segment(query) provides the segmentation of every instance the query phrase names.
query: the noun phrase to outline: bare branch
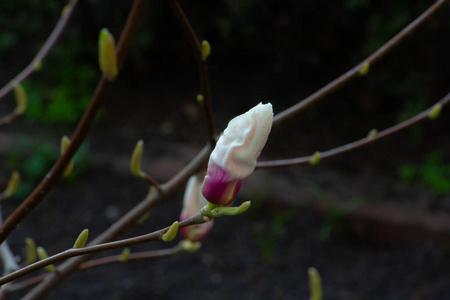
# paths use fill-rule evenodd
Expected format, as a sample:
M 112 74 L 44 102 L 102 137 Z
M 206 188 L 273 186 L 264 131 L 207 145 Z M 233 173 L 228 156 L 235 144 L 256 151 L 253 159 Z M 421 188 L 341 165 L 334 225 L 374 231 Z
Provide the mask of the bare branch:
M 277 125 L 288 119 L 293 117 L 305 109 L 348 84 L 353 80 L 360 76 L 360 71 L 367 68 L 367 66 L 371 66 L 380 60 L 422 25 L 427 20 L 436 14 L 439 10 L 443 9 L 450 0 L 441 0 L 436 2 L 417 18 L 413 21 L 400 32 L 375 52 L 359 64 L 330 83 L 298 103 L 283 111 L 274 116 L 273 125 Z
M 163 235 L 169 230 L 170 226 L 163 229 L 143 235 L 121 240 L 89 246 L 82 248 L 74 248 L 66 250 L 62 252 L 41 260 L 4 276 L 0 280 L 0 285 L 2 285 L 37 270 L 53 264 L 59 261 L 73 257 L 88 254 L 119 248 L 156 240 L 161 240 Z M 179 222 L 179 228 L 181 228 L 196 224 L 204 223 L 202 212 L 198 214 L 186 220 Z M 54 272 L 59 275 L 59 271 L 58 269 Z
M 190 42 L 193 49 L 198 62 L 199 74 L 200 79 L 201 91 L 203 98 L 202 104 L 204 108 L 209 135 L 209 139 L 210 143 L 214 146 L 216 142 L 216 133 L 213 116 L 212 109 L 210 90 L 208 70 L 206 60 L 202 56 L 202 46 L 193 29 L 180 6 L 177 0 L 168 0 L 177 18 L 182 26 L 184 31 Z
M 16 77 L 3 87 L 0 91 L 0 100 L 6 96 L 12 90 L 15 83 L 20 83 L 36 71 L 36 65 L 41 64 L 55 44 L 66 26 L 67 25 L 74 10 L 79 1 L 80 0 L 71 0 L 71 2 L 67 5 L 65 7 L 58 22 L 50 35 L 40 50 L 34 58 L 26 68 L 19 73 Z
M 0 243 L 4 241 L 6 238 L 26 216 L 32 209 L 37 206 L 44 197 L 54 186 L 58 182 L 67 166 L 85 138 L 101 105 L 106 97 L 111 86 L 112 82 L 102 77 L 99 82 L 88 106 L 71 139 L 71 143 L 55 164 L 52 169 L 43 180 L 16 210 L 10 216 L 0 228 Z M 146 2 L 145 0 L 135 2 L 123 31 L 116 50 L 118 59 L 118 64 L 121 65 L 130 47 L 144 9 Z
M 320 160 L 330 158 L 359 148 L 370 144 L 376 141 L 391 135 L 407 128 L 419 122 L 429 118 L 432 111 L 438 104 L 445 106 L 450 100 L 450 93 L 449 93 L 434 105 L 421 113 L 405 121 L 382 131 L 373 136 L 369 136 L 354 142 L 323 152 L 320 152 Z M 295 158 L 279 160 L 258 162 L 256 168 L 260 169 L 263 168 L 272 168 L 292 166 L 296 165 L 309 164 L 313 158 L 313 155 L 309 156 Z

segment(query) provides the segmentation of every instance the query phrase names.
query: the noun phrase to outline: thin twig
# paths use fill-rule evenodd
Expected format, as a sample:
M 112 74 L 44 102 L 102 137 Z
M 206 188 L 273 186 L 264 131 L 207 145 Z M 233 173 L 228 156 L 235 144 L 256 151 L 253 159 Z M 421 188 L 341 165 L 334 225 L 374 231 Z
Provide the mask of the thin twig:
M 196 34 L 185 15 L 177 0 L 168 0 L 175 14 L 191 44 L 198 62 L 201 92 L 203 97 L 202 106 L 203 104 L 208 130 L 209 136 L 209 140 L 211 145 L 215 146 L 216 140 L 216 131 L 214 123 L 211 100 L 210 90 L 208 69 L 206 61 L 207 60 L 202 58 L 202 47 L 200 42 Z
M 161 186 L 158 181 L 157 181 L 153 178 L 147 174 L 146 173 L 144 177 L 143 177 L 149 184 L 154 186 L 159 192 L 162 192 Z
M 39 204 L 44 197 L 54 186 L 60 179 L 64 171 L 72 158 L 82 143 L 87 134 L 100 107 L 106 97 L 113 83 L 102 76 L 88 106 L 73 135 L 70 144 L 54 165 L 52 169 L 43 180 L 16 210 L 10 216 L 0 228 L 0 243 L 4 241 L 6 238 L 26 216 L 31 210 Z M 130 47 L 146 4 L 145 0 L 135 2 L 129 18 L 123 31 L 116 50 L 118 59 L 118 65 L 122 64 Z
M 97 253 L 102 251 L 120 248 L 137 244 L 157 240 L 161 240 L 163 234 L 167 232 L 170 227 L 166 227 L 166 228 L 150 233 L 126 239 L 84 247 L 85 248 L 75 248 L 69 249 L 29 265 L 18 270 L 10 273 L 0 278 L 0 285 L 10 282 L 32 272 L 45 267 L 46 266 L 51 265 L 59 261 L 73 257 L 88 254 Z M 203 216 L 200 212 L 196 215 L 179 223 L 179 227 L 180 229 L 184 227 L 202 223 L 204 223 Z M 57 270 L 57 274 L 59 275 L 59 270 Z
M 15 110 L 7 115 L 1 118 L 0 119 L 0 126 L 2 126 L 10 123 L 15 119 L 21 115 L 21 114 L 16 112 Z
M 36 71 L 36 66 L 42 63 L 43 61 L 55 44 L 66 26 L 79 0 L 72 0 L 69 4 L 65 6 L 60 18 L 58 22 L 50 35 L 40 50 L 33 59 L 27 67 L 23 70 L 12 80 L 3 87 L 0 91 L 0 100 L 6 96 L 13 89 L 14 85 L 21 82 L 28 77 L 34 72 Z
M 137 252 L 129 254 L 127 261 L 139 260 L 144 259 L 154 258 L 158 258 L 175 255 L 186 251 L 178 245 L 171 248 L 158 250 Z M 122 263 L 122 255 L 114 255 L 96 259 L 94 259 L 81 264 L 78 270 L 83 271 L 91 269 L 97 267 L 115 263 Z M 19 282 L 15 282 L 9 286 L 8 285 L 7 291 L 8 293 L 18 291 L 32 286 L 37 284 L 43 280 L 47 274 L 41 274 L 36 276 Z M 4 285 L 2 289 L 4 289 Z
M 212 150 L 210 145 L 204 147 L 196 157 L 184 168 L 169 181 L 161 186 L 163 193 L 153 193 L 149 195 L 142 201 L 118 221 L 112 225 L 104 232 L 88 245 L 96 245 L 110 241 L 117 237 L 131 227 L 136 224 L 136 220 L 138 220 L 149 211 L 151 210 L 164 199 L 172 194 L 185 184 L 190 176 L 206 165 L 208 157 Z M 80 264 L 89 259 L 90 255 L 84 255 L 73 258 L 58 266 L 58 274 L 54 273 L 48 274 L 45 280 L 26 295 L 22 300 L 40 299 L 57 284 L 70 274 L 78 270 Z
M 367 65 L 371 66 L 380 60 L 416 30 L 427 20 L 434 16 L 441 8 L 442 10 L 450 0 L 438 0 L 423 13 L 413 21 L 400 32 L 375 52 L 359 64 L 333 81 L 300 102 L 277 114 L 274 118 L 273 125 L 278 125 L 287 119 L 291 118 L 305 109 L 348 84 L 353 80 L 360 76 L 360 70 Z
M 431 110 L 438 104 L 443 106 L 449 103 L 450 99 L 450 93 L 449 93 L 434 105 L 421 113 L 405 121 L 382 131 L 371 137 L 367 137 L 345 145 L 329 150 L 320 153 L 320 160 L 330 158 L 359 148 L 367 145 L 405 129 L 421 121 L 428 119 Z M 265 168 L 272 168 L 292 166 L 296 165 L 309 164 L 314 156 L 306 156 L 297 158 L 258 162 L 256 168 L 260 169 Z

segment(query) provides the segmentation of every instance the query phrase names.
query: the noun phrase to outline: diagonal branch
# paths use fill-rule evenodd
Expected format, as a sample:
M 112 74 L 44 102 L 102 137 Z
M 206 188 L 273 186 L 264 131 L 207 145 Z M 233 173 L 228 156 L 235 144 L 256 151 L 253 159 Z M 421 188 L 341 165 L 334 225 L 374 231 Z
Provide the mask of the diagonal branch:
M 168 231 L 170 227 L 166 227 L 166 228 L 150 233 L 126 239 L 84 247 L 85 248 L 72 248 L 39 261 L 8 274 L 0 278 L 0 285 L 10 282 L 34 271 L 38 270 L 62 260 L 77 256 L 101 252 L 107 250 L 115 249 L 156 240 L 161 240 L 164 233 Z M 196 224 L 204 223 L 203 215 L 200 211 L 197 215 L 183 221 L 179 222 L 179 228 L 190 226 Z M 54 272 L 59 276 L 59 268 Z
M 56 184 L 60 179 L 70 161 L 83 142 L 91 126 L 98 111 L 112 86 L 112 82 L 102 77 L 99 82 L 88 106 L 82 118 L 78 124 L 71 139 L 71 143 L 41 182 L 16 210 L 7 218 L 5 222 L 0 228 L 0 243 L 4 241 L 6 238 L 28 214 L 32 210 L 39 204 L 46 195 Z M 118 64 L 121 65 L 132 43 L 132 38 L 136 32 L 140 20 L 146 3 L 145 0 L 135 2 L 130 14 L 128 21 L 123 31 L 116 50 L 118 59 Z
M 367 66 L 371 66 L 380 60 L 422 25 L 426 21 L 436 14 L 439 10 L 443 9 L 450 0 L 438 0 L 423 13 L 408 25 L 404 29 L 362 62 L 330 83 L 303 100 L 274 116 L 273 125 L 277 125 L 288 119 L 293 117 L 300 112 L 331 94 L 342 88 L 361 75 L 361 70 Z
M 330 158 L 359 148 L 370 144 L 376 141 L 391 135 L 407 128 L 417 123 L 429 118 L 431 111 L 438 105 L 444 106 L 450 102 L 450 93 L 449 93 L 434 105 L 421 113 L 405 121 L 382 131 L 373 136 L 364 138 L 354 142 L 329 150 L 320 153 L 320 159 Z M 263 168 L 269 168 L 284 167 L 298 165 L 309 164 L 313 158 L 313 156 L 305 156 L 296 158 L 279 160 L 258 162 L 256 168 L 260 169 Z
M 0 100 L 6 96 L 13 89 L 14 83 L 21 82 L 31 75 L 32 73 L 36 71 L 36 67 L 43 61 L 57 41 L 66 26 L 67 25 L 74 10 L 79 1 L 80 0 L 72 0 L 69 4 L 64 7 L 61 17 L 50 35 L 40 50 L 34 58 L 27 67 L 23 70 L 12 80 L 1 89 L 0 90 Z
M 211 100 L 209 80 L 208 70 L 206 60 L 202 58 L 202 47 L 199 40 L 184 13 L 177 0 L 168 0 L 174 12 L 191 44 L 198 62 L 198 63 L 201 91 L 203 98 L 202 104 L 203 104 L 209 135 L 209 139 L 210 143 L 214 146 L 216 142 L 216 131 L 214 123 Z

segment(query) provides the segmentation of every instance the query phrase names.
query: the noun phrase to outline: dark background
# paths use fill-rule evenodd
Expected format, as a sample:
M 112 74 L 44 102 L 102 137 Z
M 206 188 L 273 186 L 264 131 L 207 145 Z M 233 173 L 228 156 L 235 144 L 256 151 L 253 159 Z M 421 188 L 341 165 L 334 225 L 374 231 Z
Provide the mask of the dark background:
M 450 299 L 448 262 L 448 223 L 425 226 L 427 220 L 448 215 L 450 208 L 449 123 L 445 107 L 439 120 L 424 123 L 365 148 L 322 162 L 318 165 L 257 172 L 245 181 L 237 201 L 253 200 L 252 208 L 245 215 L 219 219 L 199 252 L 191 255 L 108 266 L 73 275 L 50 295 L 50 299 L 306 299 L 309 295 L 307 268 L 315 265 L 324 280 L 324 299 Z M 74 174 L 59 185 L 8 240 L 14 252 L 23 256 L 25 237 L 31 237 L 51 254 L 70 248 L 81 229 L 89 228 L 92 237 L 100 233 L 147 194 L 148 186 L 128 173 L 129 158 L 137 139 L 145 141 L 143 168 L 163 183 L 186 164 L 206 142 L 206 130 L 201 109 L 194 99 L 200 88 L 195 57 L 167 1 L 150 1 L 134 45 L 87 141 L 78 154 Z M 433 1 L 385 1 L 363 0 L 331 1 L 180 1 L 199 38 L 208 40 L 212 47 L 209 63 L 213 108 L 217 126 L 222 131 L 230 119 L 259 103 L 270 101 L 276 114 L 301 100 L 363 60 L 426 9 Z M 261 159 L 290 158 L 326 150 L 364 137 L 373 128 L 387 128 L 429 107 L 448 92 L 449 80 L 448 9 L 444 9 L 361 78 L 298 116 L 273 129 Z M 60 136 L 71 134 L 100 76 L 97 65 L 97 40 L 100 29 L 106 26 L 117 39 L 129 8 L 129 2 L 81 1 L 69 25 L 39 72 L 24 82 L 29 98 L 29 109 L 25 117 L 0 128 L 0 184 L 4 187 L 12 170 L 17 168 L 22 175 L 22 185 L 15 198 L 3 204 L 4 216 L 13 210 L 49 169 L 57 156 Z M 0 81 L 6 83 L 28 64 L 56 23 L 64 3 L 57 1 L 21 1 L 3 0 L 0 4 Z M 182 195 L 181 191 L 156 209 L 145 225 L 130 232 L 130 236 L 148 232 L 172 223 L 179 216 Z M 376 218 L 358 213 L 364 208 L 391 208 Z M 14 107 L 13 96 L 8 96 L 0 104 L 2 116 Z M 163 243 L 131 247 L 132 251 L 164 248 Z

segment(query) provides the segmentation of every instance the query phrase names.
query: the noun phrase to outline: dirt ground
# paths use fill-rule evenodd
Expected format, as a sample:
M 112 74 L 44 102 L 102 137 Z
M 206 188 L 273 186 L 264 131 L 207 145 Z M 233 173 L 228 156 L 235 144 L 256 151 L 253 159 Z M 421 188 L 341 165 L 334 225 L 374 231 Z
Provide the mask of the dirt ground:
M 49 295 L 47 299 L 309 299 L 307 268 L 314 265 L 322 276 L 325 299 L 406 299 L 410 300 L 450 299 L 450 258 L 445 206 L 448 200 L 402 182 L 396 175 L 397 162 L 419 155 L 427 146 L 417 146 L 416 152 L 408 151 L 404 134 L 313 167 L 292 167 L 284 169 L 258 171 L 245 181 L 236 203 L 252 199 L 253 203 L 248 212 L 240 216 L 219 218 L 198 252 L 189 255 L 111 265 L 72 275 Z M 148 192 L 147 184 L 131 176 L 128 170 L 129 157 L 137 140 L 142 138 L 145 143 L 143 167 L 159 181 L 167 180 L 187 163 L 203 145 L 205 134 L 201 111 L 194 100 L 196 84 L 190 73 L 174 82 L 159 82 L 153 78 L 138 79 L 130 89 L 115 88 L 105 107 L 105 118 L 95 124 L 89 139 L 92 164 L 73 185 L 63 181 L 14 233 L 8 241 L 16 254 L 24 254 L 24 237 L 31 237 L 51 254 L 70 248 L 81 229 L 88 228 L 92 237 L 100 233 L 142 199 Z M 361 115 L 359 126 L 346 127 L 345 107 L 331 117 L 326 110 L 314 109 L 298 120 L 287 122 L 285 127 L 274 129 L 262 159 L 271 159 L 311 154 L 318 149 L 322 150 L 359 138 L 359 130 L 368 131 L 377 115 Z M 213 87 L 218 127 L 223 129 L 227 121 L 260 101 L 272 101 L 276 113 L 302 96 L 302 90 L 294 89 L 276 95 L 259 83 L 252 91 L 244 88 L 261 79 L 230 78 L 212 70 L 217 83 Z M 171 224 L 180 214 L 183 190 L 161 203 L 142 226 L 131 231 L 125 236 L 132 236 L 149 232 Z M 169 244 L 156 242 L 131 247 L 131 252 L 175 246 L 178 239 Z M 442 137 L 431 146 L 447 149 L 448 144 Z M 443 129 L 427 126 L 426 131 L 439 137 Z M 14 138 L 14 131 L 1 129 L 0 136 Z M 4 204 L 4 215 L 18 204 L 10 202 Z M 346 135 L 339 135 L 337 124 L 343 125 Z M 22 294 L 17 292 L 9 299 L 19 299 Z M 18 128 L 30 128 L 29 124 L 22 122 Z M 53 136 L 59 136 L 64 130 L 56 129 Z M 165 93 L 174 85 L 177 92 Z M 437 226 L 428 220 L 442 220 Z M 233 85 L 232 92 L 226 90 L 229 85 Z M 117 254 L 119 250 L 102 254 Z M 288 128 L 289 134 L 281 135 Z

